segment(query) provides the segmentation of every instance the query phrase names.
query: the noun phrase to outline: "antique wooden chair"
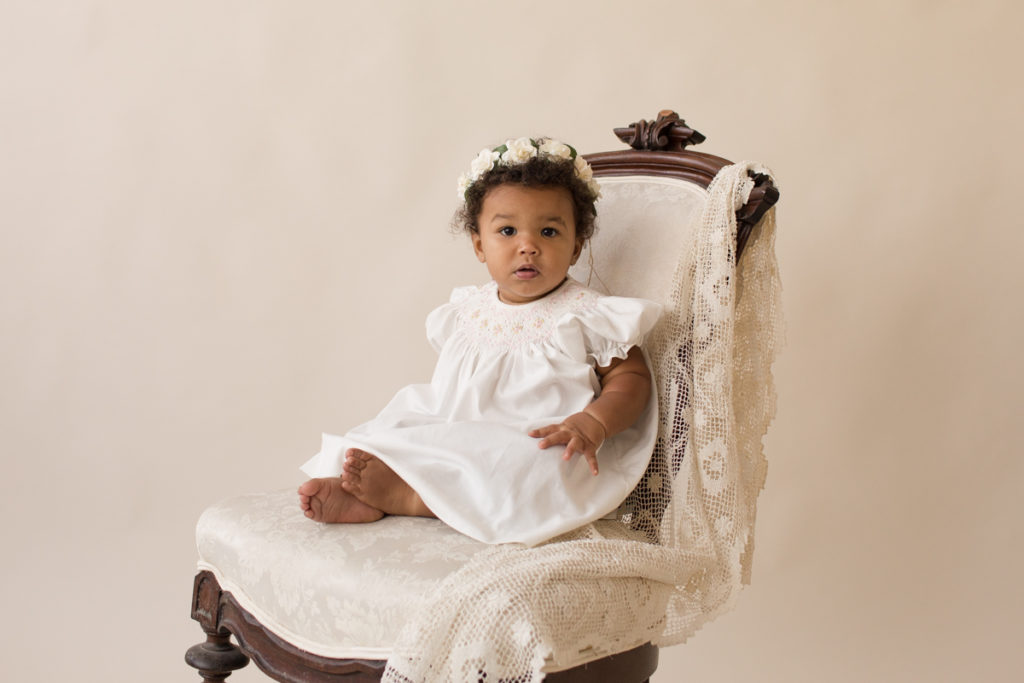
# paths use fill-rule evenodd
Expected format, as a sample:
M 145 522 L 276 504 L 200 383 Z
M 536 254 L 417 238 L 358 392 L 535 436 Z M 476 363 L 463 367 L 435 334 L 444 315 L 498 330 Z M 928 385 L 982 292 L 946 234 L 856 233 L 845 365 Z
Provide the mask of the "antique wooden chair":
M 189 649 L 185 659 L 207 681 L 220 681 L 252 659 L 269 676 L 280 681 L 378 681 L 405 611 L 485 547 L 433 519 L 390 517 L 369 525 L 316 525 L 302 516 L 293 490 L 234 498 L 206 510 L 197 527 L 200 573 L 195 577 L 191 616 L 201 624 L 208 640 Z M 647 178 L 683 181 L 704 190 L 728 160 L 684 149 L 705 139 L 671 111 L 661 111 L 655 121 L 640 121 L 614 132 L 633 149 L 586 155 L 598 179 L 604 184 Z M 658 651 L 651 643 L 622 652 L 604 652 L 596 648 L 570 663 L 550 663 L 546 680 L 556 683 L 614 681 L 637 683 L 648 680 L 657 667 Z M 616 279 L 616 262 L 633 258 L 656 258 L 666 245 L 660 240 L 631 256 L 616 241 L 616 219 L 629 213 L 629 207 L 613 207 L 609 213 L 603 203 L 595 248 L 616 252 L 596 272 L 602 282 L 613 281 L 616 295 L 658 297 L 644 278 Z M 746 204 L 738 212 L 737 260 L 743 250 L 753 226 L 778 199 L 778 192 L 767 176 L 754 176 L 755 186 Z M 656 220 L 657 207 L 644 207 L 645 214 L 633 220 Z M 578 272 L 577 279 L 588 280 L 589 272 Z M 660 278 L 657 262 L 649 269 Z

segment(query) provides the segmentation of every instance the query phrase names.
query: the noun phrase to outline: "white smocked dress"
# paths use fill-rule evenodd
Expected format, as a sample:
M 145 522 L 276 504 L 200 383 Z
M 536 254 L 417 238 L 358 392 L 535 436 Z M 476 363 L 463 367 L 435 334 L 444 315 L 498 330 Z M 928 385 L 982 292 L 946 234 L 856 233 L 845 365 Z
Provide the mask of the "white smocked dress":
M 657 433 L 657 399 L 653 388 L 648 406 L 632 427 L 604 442 L 598 452 L 599 474 L 594 476 L 582 455 L 563 461 L 564 444 L 540 450 L 537 438 L 527 436 L 531 429 L 557 423 L 586 407 L 601 392 L 595 366 L 605 367 L 641 343 L 661 314 L 661 305 L 641 299 L 605 296 L 570 279 L 549 295 L 527 304 L 511 305 L 499 301 L 496 283 L 454 289 L 450 300 L 427 316 L 427 336 L 440 355 L 431 382 L 403 387 L 377 417 L 342 436 L 324 434 L 321 451 L 301 467 L 309 477 L 340 476 L 347 448 L 358 448 L 378 456 L 410 485 L 438 518 L 462 533 L 486 543 L 518 542 L 534 545 L 605 516 L 616 509 L 637 484 L 648 463 Z

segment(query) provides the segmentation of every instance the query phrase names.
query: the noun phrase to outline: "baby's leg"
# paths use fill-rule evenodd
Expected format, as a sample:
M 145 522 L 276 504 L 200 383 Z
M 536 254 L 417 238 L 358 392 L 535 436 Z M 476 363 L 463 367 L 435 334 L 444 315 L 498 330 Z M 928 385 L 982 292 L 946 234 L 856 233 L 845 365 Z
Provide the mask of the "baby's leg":
M 341 479 L 343 488 L 369 507 L 380 510 L 388 514 L 427 517 L 436 517 L 423 502 L 418 493 L 389 467 L 376 457 L 359 449 L 349 449 L 346 453 L 346 458 Z
M 301 508 L 306 516 L 318 522 L 333 523 L 362 523 L 375 521 L 385 516 L 382 511 L 362 502 L 342 488 L 342 480 L 338 477 L 310 479 L 298 488 Z

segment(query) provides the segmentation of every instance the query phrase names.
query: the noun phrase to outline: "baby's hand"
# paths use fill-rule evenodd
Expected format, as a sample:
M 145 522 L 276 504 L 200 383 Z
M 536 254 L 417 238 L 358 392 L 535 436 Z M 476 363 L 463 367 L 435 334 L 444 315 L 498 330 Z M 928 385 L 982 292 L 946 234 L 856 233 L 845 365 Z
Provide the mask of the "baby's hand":
M 598 474 L 596 451 L 605 439 L 607 433 L 604 425 L 587 412 L 580 412 L 567 417 L 562 423 L 550 425 L 529 431 L 529 437 L 543 437 L 538 446 L 542 449 L 558 444 L 566 444 L 566 448 L 563 454 L 563 460 L 569 460 L 575 452 L 582 453 L 590 465 L 591 470 L 594 475 Z

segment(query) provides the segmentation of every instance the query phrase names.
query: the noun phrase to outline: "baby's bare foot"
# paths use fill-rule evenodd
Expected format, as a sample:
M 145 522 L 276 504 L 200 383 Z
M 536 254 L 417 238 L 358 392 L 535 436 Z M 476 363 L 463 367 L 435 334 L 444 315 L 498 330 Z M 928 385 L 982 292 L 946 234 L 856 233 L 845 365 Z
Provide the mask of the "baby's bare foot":
M 341 486 L 359 500 L 371 508 L 395 515 L 435 517 L 416 492 L 405 481 L 383 462 L 373 455 L 357 449 L 349 449 L 346 453 L 346 458 L 341 477 Z
M 318 522 L 331 523 L 363 523 L 376 521 L 384 516 L 383 512 L 361 501 L 343 489 L 341 477 L 311 479 L 300 486 L 298 490 L 300 505 L 306 516 Z

